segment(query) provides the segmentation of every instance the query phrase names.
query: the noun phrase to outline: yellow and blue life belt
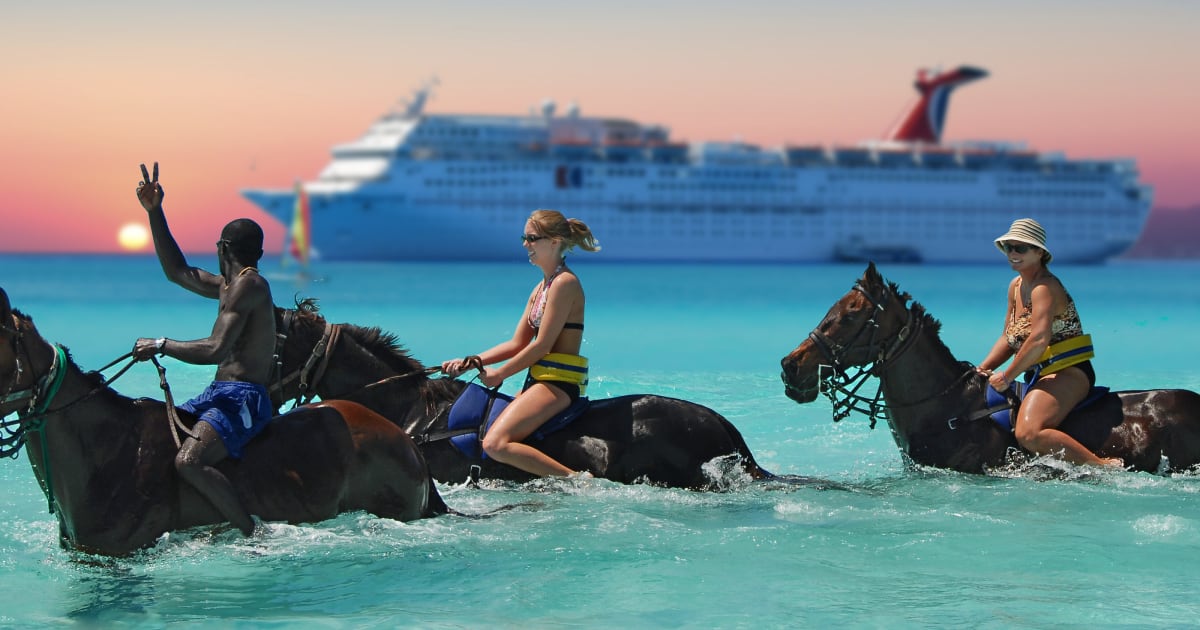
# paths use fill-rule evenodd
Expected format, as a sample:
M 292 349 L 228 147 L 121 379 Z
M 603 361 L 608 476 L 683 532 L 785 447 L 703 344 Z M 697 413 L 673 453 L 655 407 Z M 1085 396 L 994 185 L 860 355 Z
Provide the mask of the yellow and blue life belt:
M 570 383 L 579 386 L 581 396 L 585 395 L 588 381 L 588 358 L 578 355 L 559 353 L 549 353 L 530 367 L 530 376 L 536 381 L 552 381 Z
M 1041 375 L 1052 374 L 1065 368 L 1079 364 L 1092 359 L 1095 355 L 1090 335 L 1084 334 L 1055 343 L 1049 346 L 1043 353 L 1036 364 L 1026 373 L 1028 384 L 1032 385 Z
M 1094 358 L 1095 354 L 1090 335 L 1084 334 L 1061 341 L 1051 345 L 1045 350 L 1035 367 L 1039 375 L 1050 374 Z

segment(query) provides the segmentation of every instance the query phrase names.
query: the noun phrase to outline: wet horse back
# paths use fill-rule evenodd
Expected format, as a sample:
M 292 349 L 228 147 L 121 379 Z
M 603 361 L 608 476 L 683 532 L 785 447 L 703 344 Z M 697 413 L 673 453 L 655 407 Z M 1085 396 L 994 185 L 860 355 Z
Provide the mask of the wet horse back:
M 1118 456 L 1135 469 L 1150 472 L 1158 471 L 1164 459 L 1171 469 L 1179 470 L 1200 464 L 1200 394 L 1186 389 L 1158 389 L 1154 390 L 1129 390 L 1110 393 L 1095 403 L 1071 413 L 1059 428 L 1076 438 L 1086 447 L 1103 456 Z

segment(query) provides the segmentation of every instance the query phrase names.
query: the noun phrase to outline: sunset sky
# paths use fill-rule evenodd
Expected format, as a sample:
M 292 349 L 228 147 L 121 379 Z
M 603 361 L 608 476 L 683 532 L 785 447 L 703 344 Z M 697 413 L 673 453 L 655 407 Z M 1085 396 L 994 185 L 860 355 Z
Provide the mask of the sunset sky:
M 978 65 L 991 76 L 954 92 L 944 138 L 1025 141 L 1034 149 L 1062 151 L 1071 157 L 1133 157 L 1155 190 L 1158 209 L 1200 206 L 1200 58 L 1195 41 L 1200 3 L 1182 0 L 1105 1 L 762 1 L 561 2 L 244 1 L 212 0 L 203 3 L 147 2 L 25 2 L 0 8 L 0 220 L 0 252 L 58 251 L 119 252 L 118 234 L 127 223 L 146 223 L 134 195 L 141 163 L 160 162 L 168 218 L 185 250 L 208 252 L 222 224 L 241 215 L 257 219 L 267 231 L 268 250 L 279 250 L 284 228 L 238 195 L 244 187 L 284 188 L 318 174 L 335 143 L 350 141 L 431 75 L 441 79 L 429 112 L 521 114 L 546 98 L 578 104 L 584 114 L 621 116 L 670 127 L 675 138 L 689 141 L 741 139 L 762 144 L 849 144 L 883 135 L 913 97 L 914 71 L 923 66 Z

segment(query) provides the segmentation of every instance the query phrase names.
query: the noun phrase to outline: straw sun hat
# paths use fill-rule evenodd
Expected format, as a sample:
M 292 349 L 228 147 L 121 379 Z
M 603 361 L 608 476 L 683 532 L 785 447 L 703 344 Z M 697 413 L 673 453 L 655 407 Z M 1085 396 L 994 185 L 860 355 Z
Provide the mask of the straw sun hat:
M 1045 243 L 1046 237 L 1044 228 L 1036 221 L 1030 218 L 1022 218 L 1013 222 L 1008 232 L 994 240 L 997 248 L 1004 252 L 1003 242 L 1014 241 L 1036 246 L 1044 252 L 1043 263 L 1049 263 L 1053 258 Z

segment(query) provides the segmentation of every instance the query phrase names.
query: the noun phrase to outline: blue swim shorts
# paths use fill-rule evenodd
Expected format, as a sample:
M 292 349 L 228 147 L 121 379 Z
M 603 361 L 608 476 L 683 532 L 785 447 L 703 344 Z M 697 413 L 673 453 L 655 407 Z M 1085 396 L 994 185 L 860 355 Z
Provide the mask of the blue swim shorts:
M 214 381 L 201 394 L 181 405 L 181 409 L 197 415 L 199 420 L 209 423 L 220 436 L 230 457 L 240 460 L 245 445 L 265 428 L 274 413 L 269 394 L 265 387 L 253 383 L 233 381 Z

